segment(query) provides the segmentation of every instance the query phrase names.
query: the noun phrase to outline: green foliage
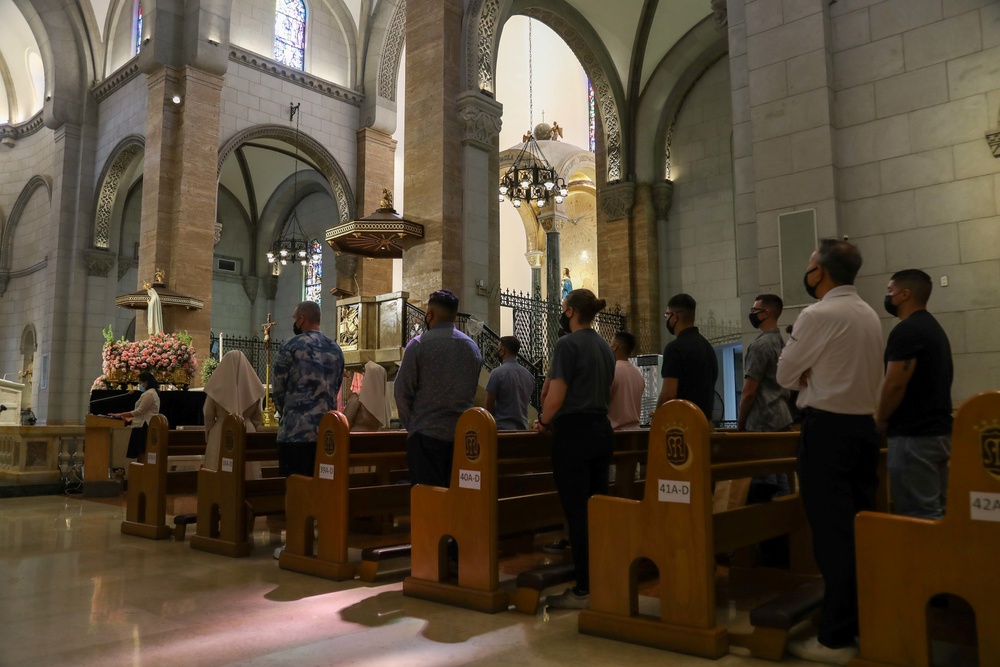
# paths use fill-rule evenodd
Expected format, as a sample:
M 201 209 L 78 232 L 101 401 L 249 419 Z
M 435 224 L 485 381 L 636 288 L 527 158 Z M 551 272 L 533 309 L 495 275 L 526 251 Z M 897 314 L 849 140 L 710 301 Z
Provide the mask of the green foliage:
M 203 385 L 207 383 L 219 364 L 218 360 L 214 357 L 209 356 L 203 364 L 202 367 L 202 377 Z

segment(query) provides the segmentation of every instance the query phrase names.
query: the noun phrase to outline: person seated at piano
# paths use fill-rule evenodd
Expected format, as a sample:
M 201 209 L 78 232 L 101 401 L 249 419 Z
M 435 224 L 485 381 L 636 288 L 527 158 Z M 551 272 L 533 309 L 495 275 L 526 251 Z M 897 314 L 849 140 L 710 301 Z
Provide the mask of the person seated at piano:
M 217 470 L 222 434 L 222 424 L 227 415 L 238 414 L 244 418 L 247 432 L 255 432 L 260 425 L 262 417 L 261 400 L 264 394 L 264 388 L 255 370 L 243 353 L 238 350 L 232 350 L 224 355 L 204 388 L 206 396 L 203 410 L 206 436 L 206 454 L 203 467 Z M 252 472 L 250 478 L 259 478 L 259 463 L 254 467 L 249 466 Z
M 111 413 L 111 417 L 119 418 L 131 423 L 131 433 L 126 454 L 128 459 L 137 459 L 145 450 L 149 419 L 160 411 L 160 398 L 158 394 L 158 382 L 152 373 L 145 371 L 138 376 L 141 395 L 132 411 L 120 413 Z

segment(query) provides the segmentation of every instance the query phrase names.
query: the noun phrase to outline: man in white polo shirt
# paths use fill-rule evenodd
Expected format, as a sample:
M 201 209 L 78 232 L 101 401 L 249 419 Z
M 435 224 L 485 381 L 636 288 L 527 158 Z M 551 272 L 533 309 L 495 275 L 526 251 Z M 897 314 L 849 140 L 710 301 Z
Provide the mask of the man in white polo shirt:
M 782 352 L 777 369 L 777 382 L 788 389 L 800 391 L 797 402 L 802 414 L 802 432 L 798 460 L 798 472 L 804 506 L 813 534 L 815 557 L 825 580 L 825 594 L 818 637 L 806 645 L 788 648 L 801 657 L 830 662 L 846 662 L 853 652 L 858 629 L 854 529 L 854 517 L 859 511 L 874 509 L 878 480 L 876 472 L 879 452 L 879 442 L 874 419 L 883 372 L 882 363 L 883 336 L 878 315 L 859 297 L 853 283 L 863 261 L 857 247 L 844 241 L 825 239 L 811 256 L 803 280 L 808 293 L 821 301 L 804 309 L 796 319 L 792 336 Z

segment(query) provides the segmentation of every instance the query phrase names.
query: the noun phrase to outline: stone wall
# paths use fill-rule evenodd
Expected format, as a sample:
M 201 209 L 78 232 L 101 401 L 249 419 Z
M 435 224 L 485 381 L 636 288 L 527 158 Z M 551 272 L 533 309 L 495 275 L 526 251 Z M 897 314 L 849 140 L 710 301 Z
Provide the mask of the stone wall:
M 97 182 L 112 152 L 124 138 L 130 135 L 146 136 L 147 93 L 146 76 L 139 74 L 120 86 L 98 104 L 98 134 L 95 167 L 95 180 L 93 187 L 97 187 Z
M 736 262 L 733 192 L 733 160 L 731 144 L 733 125 L 728 61 L 723 59 L 712 66 L 693 87 L 677 115 L 671 145 L 671 175 L 674 182 L 674 192 L 664 239 L 660 241 L 666 248 L 667 266 L 661 272 L 661 304 L 664 311 L 669 297 L 681 292 L 689 293 L 698 303 L 698 320 L 707 319 L 711 311 L 717 320 L 736 320 L 739 315 Z

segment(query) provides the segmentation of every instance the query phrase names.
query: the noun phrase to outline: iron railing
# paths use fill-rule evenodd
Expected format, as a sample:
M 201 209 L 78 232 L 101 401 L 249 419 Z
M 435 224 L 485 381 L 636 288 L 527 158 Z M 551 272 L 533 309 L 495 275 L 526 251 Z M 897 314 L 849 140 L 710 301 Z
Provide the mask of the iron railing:
M 244 354 L 253 367 L 262 383 L 266 380 L 267 355 L 264 341 L 256 336 L 248 337 L 224 335 L 222 343 L 224 353 L 233 350 L 238 350 Z M 212 355 L 218 358 L 218 336 L 210 332 L 210 348 Z M 271 340 L 269 344 L 271 349 L 271 361 L 273 362 L 283 342 Z

